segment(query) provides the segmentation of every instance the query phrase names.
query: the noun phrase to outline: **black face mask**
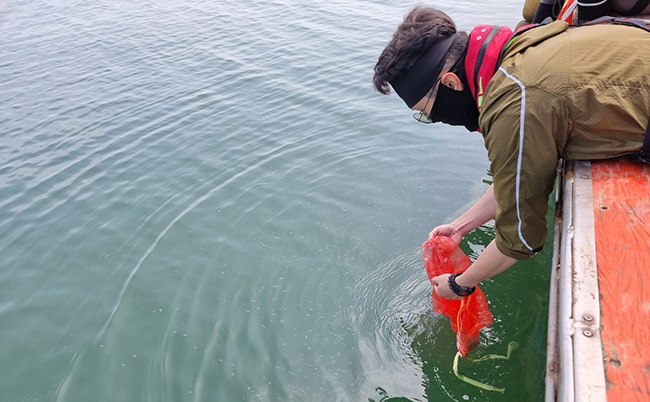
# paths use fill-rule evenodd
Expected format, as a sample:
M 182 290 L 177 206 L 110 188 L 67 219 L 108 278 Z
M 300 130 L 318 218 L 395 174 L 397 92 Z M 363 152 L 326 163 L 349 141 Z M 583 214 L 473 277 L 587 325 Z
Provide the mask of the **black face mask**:
M 447 124 L 456 126 L 461 125 L 470 131 L 478 131 L 479 110 L 468 86 L 464 66 L 464 57 L 459 62 L 456 71 L 451 70 L 460 78 L 464 88 L 462 91 L 456 91 L 444 85 L 440 84 L 431 112 L 429 116 L 432 122 L 442 122 Z

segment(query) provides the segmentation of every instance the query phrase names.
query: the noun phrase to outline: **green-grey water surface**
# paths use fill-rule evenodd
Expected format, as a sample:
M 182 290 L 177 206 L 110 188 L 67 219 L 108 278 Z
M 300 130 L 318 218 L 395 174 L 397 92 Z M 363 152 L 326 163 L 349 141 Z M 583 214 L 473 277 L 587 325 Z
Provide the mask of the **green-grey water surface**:
M 398 98 L 379 96 L 370 85 L 375 60 L 404 14 L 414 3 L 376 0 L 330 1 L 108 1 L 0 0 L 0 402 L 41 401 L 542 401 L 543 397 L 549 250 L 483 284 L 496 321 L 482 336 L 476 355 L 504 353 L 510 340 L 520 344 L 511 361 L 461 365 L 464 374 L 506 389 L 505 395 L 483 391 L 457 380 L 450 369 L 457 346 L 447 320 L 432 313 L 430 290 L 418 249 L 433 226 L 452 220 L 487 189 L 488 163 L 480 135 L 443 125 L 419 125 Z M 514 26 L 520 18 L 521 2 L 477 2 L 445 0 L 435 4 L 452 15 L 464 31 L 483 21 Z M 463 247 L 474 259 L 494 234 L 489 224 L 466 238 Z

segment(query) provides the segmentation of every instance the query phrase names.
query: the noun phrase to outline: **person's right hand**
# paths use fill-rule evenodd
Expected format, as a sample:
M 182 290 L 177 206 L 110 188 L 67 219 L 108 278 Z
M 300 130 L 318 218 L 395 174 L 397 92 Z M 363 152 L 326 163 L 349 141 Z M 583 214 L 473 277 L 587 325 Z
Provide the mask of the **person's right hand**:
M 436 227 L 429 233 L 429 238 L 437 236 L 444 236 L 449 237 L 458 244 L 461 242 L 463 235 L 454 225 L 450 224 L 444 224 Z

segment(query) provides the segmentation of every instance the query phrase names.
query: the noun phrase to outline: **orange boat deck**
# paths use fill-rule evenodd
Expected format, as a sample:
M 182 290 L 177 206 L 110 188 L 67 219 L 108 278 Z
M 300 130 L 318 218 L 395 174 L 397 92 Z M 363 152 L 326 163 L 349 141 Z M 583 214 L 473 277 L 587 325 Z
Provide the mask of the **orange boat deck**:
M 555 244 L 549 315 L 549 324 L 546 401 L 608 401 L 613 402 L 650 401 L 650 277 L 650 166 L 633 163 L 624 158 L 608 161 L 567 163 L 563 177 L 558 182 L 559 199 L 556 214 Z
M 601 302 L 602 338 L 608 401 L 650 401 L 650 338 L 649 334 L 650 316 L 650 288 L 650 165 L 644 166 L 627 162 L 607 163 L 592 163 L 596 246 Z

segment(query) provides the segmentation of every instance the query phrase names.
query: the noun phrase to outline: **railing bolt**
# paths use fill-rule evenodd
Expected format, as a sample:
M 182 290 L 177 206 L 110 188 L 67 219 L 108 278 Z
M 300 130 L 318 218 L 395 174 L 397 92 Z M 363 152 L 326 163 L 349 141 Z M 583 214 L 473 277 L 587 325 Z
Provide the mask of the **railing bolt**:
M 593 321 L 593 317 L 589 315 L 586 315 L 583 317 L 584 321 L 588 322 L 592 322 Z
M 592 337 L 593 335 L 592 331 L 587 329 L 586 328 L 583 332 L 583 336 L 584 335 L 587 337 Z

